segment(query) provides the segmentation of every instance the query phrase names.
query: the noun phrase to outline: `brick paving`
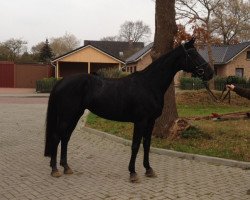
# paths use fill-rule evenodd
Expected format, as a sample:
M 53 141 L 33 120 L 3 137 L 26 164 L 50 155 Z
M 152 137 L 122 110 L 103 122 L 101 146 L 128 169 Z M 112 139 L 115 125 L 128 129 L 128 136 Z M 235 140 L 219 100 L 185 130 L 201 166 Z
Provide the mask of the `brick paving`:
M 129 176 L 127 168 L 130 156 L 130 147 L 126 146 L 83 131 L 79 124 L 73 134 L 69 146 L 69 163 L 74 171 L 74 175 L 64 175 L 59 178 L 54 178 L 50 177 L 49 159 L 43 157 L 44 139 L 44 122 L 47 103 L 32 99 L 33 104 L 19 104 L 17 98 L 13 104 L 5 102 L 0 103 L 0 200 L 15 199 L 21 200 L 32 199 L 42 199 L 46 200 L 61 199 L 69 200 L 84 199 L 105 199 L 109 200 L 114 199 L 152 199 L 205 200 L 209 199 L 220 200 L 246 200 L 250 198 L 247 192 L 250 188 L 250 170 L 244 170 L 237 168 L 218 166 L 200 162 L 170 157 L 163 155 L 151 154 L 151 163 L 158 176 L 157 178 L 148 178 L 144 176 L 144 169 L 142 165 L 142 151 L 139 152 L 136 168 L 140 178 L 140 183 L 133 184 L 129 182 Z

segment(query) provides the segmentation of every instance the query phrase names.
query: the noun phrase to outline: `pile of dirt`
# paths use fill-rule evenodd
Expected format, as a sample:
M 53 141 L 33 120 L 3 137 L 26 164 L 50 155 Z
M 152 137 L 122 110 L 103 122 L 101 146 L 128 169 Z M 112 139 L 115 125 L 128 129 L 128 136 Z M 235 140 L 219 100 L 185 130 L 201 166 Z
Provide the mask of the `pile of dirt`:
M 187 90 L 185 91 L 177 91 L 176 94 L 176 102 L 179 104 L 191 105 L 204 104 L 223 104 L 228 105 L 228 97 L 222 102 L 215 102 L 211 96 L 210 96 L 206 90 Z M 234 92 L 231 92 L 231 99 L 230 103 L 231 105 L 246 106 L 250 106 L 250 100 L 249 100 L 245 98 L 241 97 Z M 213 91 L 214 94 L 219 98 L 221 94 L 221 92 L 219 91 Z M 225 91 L 224 96 L 226 93 Z
M 179 137 L 180 137 L 180 135 L 183 131 L 187 130 L 190 126 L 189 122 L 187 120 L 179 118 L 180 119 L 175 120 L 175 121 L 172 126 L 170 130 L 169 139 L 175 139 Z

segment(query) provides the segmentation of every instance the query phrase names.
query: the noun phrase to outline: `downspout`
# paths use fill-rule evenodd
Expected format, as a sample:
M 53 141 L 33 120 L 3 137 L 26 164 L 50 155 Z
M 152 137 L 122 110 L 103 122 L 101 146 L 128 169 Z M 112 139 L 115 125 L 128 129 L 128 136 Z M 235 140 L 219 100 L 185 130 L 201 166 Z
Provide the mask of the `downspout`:
M 53 63 L 52 61 L 50 62 L 53 67 L 56 69 L 54 71 L 55 75 L 54 73 L 55 78 L 57 78 L 56 75 L 57 75 L 57 71 L 56 67 Z

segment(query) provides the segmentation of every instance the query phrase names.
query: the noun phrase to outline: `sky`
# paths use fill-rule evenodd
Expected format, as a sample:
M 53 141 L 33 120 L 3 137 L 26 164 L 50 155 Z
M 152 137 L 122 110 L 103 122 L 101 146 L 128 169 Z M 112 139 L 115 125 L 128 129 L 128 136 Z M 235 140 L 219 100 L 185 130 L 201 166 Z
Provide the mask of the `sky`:
M 120 25 L 127 21 L 134 21 L 141 20 L 146 24 L 150 26 L 152 32 L 151 41 L 153 41 L 154 31 L 155 4 L 153 0 L 0 0 L 0 43 L 11 38 L 26 40 L 29 48 L 46 39 L 47 38 L 63 36 L 66 33 L 73 34 L 80 40 L 82 45 L 84 40 L 98 40 L 103 37 L 108 36 L 113 36 L 119 34 Z

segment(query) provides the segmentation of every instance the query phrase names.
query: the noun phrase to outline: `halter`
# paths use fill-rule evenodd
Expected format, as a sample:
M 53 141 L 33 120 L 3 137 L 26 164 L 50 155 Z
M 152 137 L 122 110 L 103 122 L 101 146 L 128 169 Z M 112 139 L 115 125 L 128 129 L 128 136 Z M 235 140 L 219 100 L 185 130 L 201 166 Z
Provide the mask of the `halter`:
M 185 52 L 186 58 L 186 65 L 188 65 L 188 57 L 189 59 L 195 66 L 195 71 L 199 77 L 203 77 L 205 72 L 205 71 L 202 67 L 205 65 L 207 65 L 207 62 L 205 62 L 199 65 L 196 65 L 198 64 L 194 62 L 192 58 L 189 54 L 190 51 L 195 51 L 193 50 L 197 51 L 196 50 L 195 48 L 191 48 L 187 50 L 187 48 L 186 50 L 183 44 L 182 46 Z
M 189 54 L 190 50 L 191 51 L 197 50 L 195 48 L 185 49 L 184 45 L 183 44 L 182 46 L 185 52 L 186 58 L 186 65 L 188 65 L 188 58 L 195 66 L 195 70 L 198 76 L 202 78 L 203 77 L 205 72 L 203 68 L 201 68 L 205 65 L 207 65 L 207 63 L 205 62 L 199 65 L 196 65 L 198 63 L 195 63 Z M 206 81 L 202 81 L 203 84 L 208 92 L 208 93 L 212 98 L 215 102 L 222 102 L 227 98 L 225 97 L 229 96 L 229 104 L 231 97 L 230 90 L 226 93 L 224 97 L 223 96 L 224 92 L 226 91 L 226 87 L 225 86 L 222 92 L 222 93 L 219 98 L 214 95 L 214 94 L 209 87 L 208 83 Z

